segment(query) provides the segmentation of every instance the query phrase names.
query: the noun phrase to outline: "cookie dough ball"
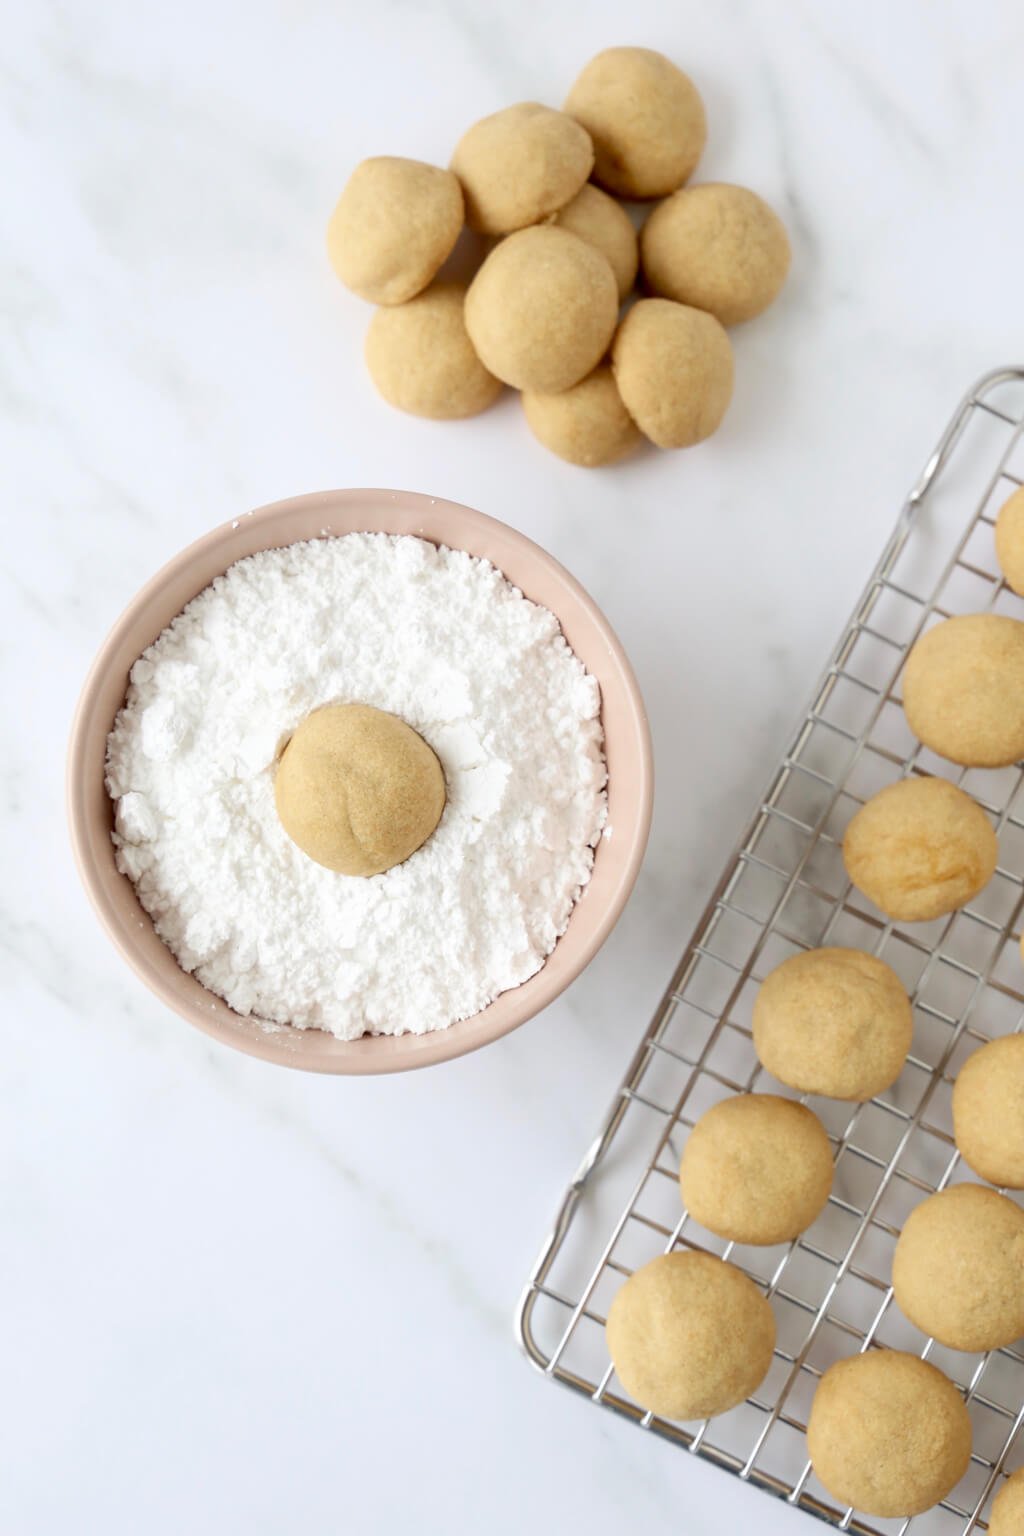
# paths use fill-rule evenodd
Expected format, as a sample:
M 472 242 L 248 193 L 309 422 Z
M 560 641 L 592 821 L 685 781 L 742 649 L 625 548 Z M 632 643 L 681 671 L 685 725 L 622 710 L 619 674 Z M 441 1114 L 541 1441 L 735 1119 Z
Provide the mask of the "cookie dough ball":
M 594 163 L 594 149 L 587 131 L 569 115 L 531 101 L 514 105 L 480 120 L 463 135 L 451 159 L 451 169 L 460 180 L 465 198 L 467 222 L 474 231 L 498 236 L 534 224 L 567 205 L 587 181 Z
M 785 228 L 773 210 L 756 193 L 739 186 L 711 183 L 680 190 L 653 210 L 644 227 L 641 242 L 644 275 L 653 293 L 710 312 L 726 327 L 757 316 L 775 299 L 785 280 L 790 265 L 790 247 Z
M 928 1197 L 907 1218 L 895 1249 L 892 1270 L 893 1292 L 899 1307 L 914 1325 L 949 1348 L 971 1352 L 999 1349 L 1024 1336 L 1024 1211 L 1009 1198 L 981 1185 L 962 1183 Z
M 590 467 L 612 464 L 634 452 L 645 441 L 622 403 L 610 366 L 603 365 L 573 387 L 558 394 L 544 394 L 527 391 L 521 396 L 528 424 L 537 439 L 554 453 L 573 464 Z
M 956 1145 L 969 1166 L 983 1178 L 1000 1187 L 1024 1189 L 1024 1035 L 1018 1034 L 993 1040 L 972 1054 L 964 1063 L 957 1076 L 952 1097 L 952 1114 Z
M 753 1044 L 763 1067 L 780 1081 L 801 1092 L 861 1103 L 874 1097 L 894 1082 L 905 1062 L 912 1041 L 913 1019 L 909 997 L 896 973 L 880 959 L 854 949 L 827 947 L 792 956 L 769 973 L 759 990 L 753 1009 Z
M 816 1476 L 835 1499 L 866 1514 L 881 1517 L 905 1517 L 922 1513 L 946 1497 L 967 1470 L 972 1446 L 971 1418 L 959 1392 L 940 1369 L 914 1355 L 885 1349 L 877 1349 L 836 1362 L 824 1372 L 814 1395 L 807 1428 L 808 1451 Z
M 287 834 L 307 856 L 328 869 L 351 876 L 373 876 L 405 861 L 429 838 L 441 818 L 446 798 L 444 773 L 435 754 L 417 732 L 396 716 L 365 704 L 328 705 L 306 716 L 289 740 L 277 765 L 274 788 L 278 816 Z
M 1024 1468 L 1020 1468 L 1009 1477 L 996 1495 L 989 1517 L 988 1536 L 1024 1536 Z
M 351 175 L 328 225 L 328 252 L 335 272 L 346 286 L 374 304 L 400 304 L 413 297 L 430 283 L 456 243 L 463 221 L 463 197 L 457 178 L 450 171 L 418 161 L 395 157 L 377 157 L 363 161 Z
M 620 204 L 589 182 L 554 218 L 553 222 L 559 227 L 569 230 L 595 247 L 605 256 L 612 268 L 617 282 L 620 301 L 631 291 L 638 268 L 638 240 L 633 224 Z
M 606 1333 L 610 1355 L 624 1389 L 645 1409 L 669 1420 L 699 1420 L 722 1413 L 744 1401 L 761 1383 L 771 1363 L 776 1338 L 772 1308 L 757 1286 L 734 1265 L 705 1253 L 690 1251 L 659 1256 L 635 1272 L 618 1291 L 609 1310 Z
M 598 54 L 585 66 L 568 95 L 564 108 L 589 132 L 595 151 L 594 179 L 612 192 L 627 198 L 645 199 L 662 197 L 676 190 L 689 178 L 697 164 L 707 139 L 704 106 L 693 82 L 664 55 L 641 47 L 612 47 Z
M 998 849 L 997 837 L 985 813 L 964 791 L 940 778 L 910 778 L 894 783 L 873 796 L 850 821 L 843 842 L 843 859 L 851 882 L 893 921 L 923 922 L 963 907 L 987 885 L 996 868 Z
M 551 226 L 539 226 L 512 234 L 491 252 L 470 286 L 466 301 L 466 326 L 477 353 L 493 374 L 518 389 L 555 394 L 576 384 L 598 364 L 612 338 L 618 311 L 617 285 L 609 262 L 591 245 L 570 232 Z
M 706 439 L 717 429 L 730 402 L 733 385 L 733 357 L 729 338 L 717 319 L 699 310 L 659 298 L 641 300 L 629 310 L 618 329 L 612 348 L 612 363 L 617 384 L 626 408 L 644 435 L 661 448 L 687 447 Z
M 922 742 L 941 756 L 964 766 L 1005 767 L 1024 757 L 1024 623 L 1007 616 L 987 613 L 952 617 L 941 622 L 917 640 L 906 661 L 903 679 L 903 701 L 908 723 Z
M 488 372 L 473 348 L 465 325 L 465 288 L 460 284 L 439 281 L 405 305 L 378 309 L 370 323 L 365 344 L 365 361 L 376 388 L 388 403 L 408 413 L 434 419 L 459 419 L 477 414 L 491 405 L 501 391 L 501 381 Z
M 1024 596 L 1024 486 L 1014 492 L 1003 505 L 998 515 L 995 531 L 995 542 L 997 558 L 1006 582 L 1014 592 Z
M 701 1115 L 686 1141 L 680 1168 L 681 1197 L 691 1216 L 708 1230 L 731 1241 L 753 1245 L 769 1245 L 791 1241 L 813 1223 L 825 1205 L 832 1186 L 834 1168 L 832 1152 L 826 1132 L 813 1112 L 799 1103 L 775 1095 L 749 1093 L 723 1100 Z

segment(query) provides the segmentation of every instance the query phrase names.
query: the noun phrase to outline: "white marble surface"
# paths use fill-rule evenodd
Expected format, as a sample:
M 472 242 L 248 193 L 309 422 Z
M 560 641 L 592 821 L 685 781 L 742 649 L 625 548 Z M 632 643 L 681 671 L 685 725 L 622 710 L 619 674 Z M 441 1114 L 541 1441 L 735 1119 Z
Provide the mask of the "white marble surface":
M 541 1381 L 517 1358 L 510 1325 L 514 1301 L 563 1183 L 596 1124 L 718 868 L 938 428 L 973 376 L 1021 352 L 1020 64 L 1024 19 L 1014 0 L 756 4 L 528 4 L 235 0 L 140 6 L 124 0 L 42 0 L 5 7 L 1 106 L 4 525 L 3 994 L 0 1474 L 0 1529 L 12 1536 L 452 1532 L 733 1530 L 796 1531 L 802 1518 Z M 376 1082 L 316 1079 L 267 1068 L 192 1034 L 128 975 L 99 931 L 71 869 L 61 808 L 64 734 L 88 658 L 121 606 L 158 563 L 216 521 L 289 492 L 360 483 L 414 488 L 462 500 L 520 526 L 565 560 L 603 605 L 634 658 L 652 716 L 660 788 L 651 849 L 631 907 L 602 955 L 559 1004 L 499 1046 L 445 1068 Z M 561 464 L 532 443 L 513 397 L 480 421 L 440 427 L 395 416 L 373 397 L 358 355 L 369 311 L 334 282 L 323 255 L 323 223 L 350 166 L 368 152 L 410 153 L 443 161 L 465 123 L 516 98 L 559 99 L 582 61 L 617 40 L 660 46 L 694 73 L 711 113 L 704 177 L 749 181 L 780 207 L 795 236 L 793 279 L 775 310 L 735 334 L 739 384 L 727 424 L 710 445 L 592 475 Z

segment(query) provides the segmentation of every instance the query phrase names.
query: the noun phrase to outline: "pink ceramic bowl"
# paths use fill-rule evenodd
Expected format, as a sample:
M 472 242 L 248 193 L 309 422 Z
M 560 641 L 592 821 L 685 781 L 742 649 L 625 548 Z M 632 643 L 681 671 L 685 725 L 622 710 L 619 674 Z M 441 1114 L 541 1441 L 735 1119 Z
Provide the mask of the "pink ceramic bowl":
M 634 885 L 647 841 L 652 807 L 652 761 L 648 724 L 636 680 L 620 644 L 594 602 L 566 570 L 529 539 L 500 522 L 460 505 L 414 493 L 377 490 L 346 490 L 311 494 L 275 503 L 218 528 L 183 550 L 136 595 L 105 641 L 87 677 L 74 719 L 69 750 L 67 790 L 70 828 L 75 856 L 86 891 L 115 946 L 148 987 L 184 1019 L 217 1039 L 267 1061 L 312 1071 L 353 1074 L 399 1071 L 456 1057 L 498 1039 L 546 1007 L 587 965 L 613 928 Z M 181 968 L 157 935 L 129 880 L 116 869 L 111 839 L 112 807 L 104 787 L 105 741 L 124 698 L 130 666 L 184 606 L 232 563 L 252 553 L 319 536 L 355 531 L 414 534 L 491 560 L 518 588 L 557 615 L 568 642 L 600 684 L 607 761 L 610 836 L 599 841 L 592 876 L 564 934 L 541 970 L 525 984 L 504 993 L 474 1017 L 427 1035 L 371 1036 L 347 1043 L 321 1031 L 268 1027 L 238 1014 Z

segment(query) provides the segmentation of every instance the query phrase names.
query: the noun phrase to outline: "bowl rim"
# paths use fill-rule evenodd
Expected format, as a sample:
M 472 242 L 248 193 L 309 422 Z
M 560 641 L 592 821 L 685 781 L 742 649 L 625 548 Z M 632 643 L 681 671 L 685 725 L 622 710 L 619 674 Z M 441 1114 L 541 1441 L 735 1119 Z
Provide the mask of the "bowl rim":
M 649 722 L 637 679 L 623 647 L 603 612 L 578 580 L 538 543 L 508 524 L 461 503 L 423 493 L 375 488 L 345 488 L 301 494 L 271 502 L 216 526 L 175 553 L 136 591 L 106 634 L 87 671 L 72 717 L 66 758 L 65 805 L 74 862 L 90 904 L 118 953 L 149 990 L 183 1020 L 223 1043 L 270 1063 L 335 1075 L 365 1075 L 409 1070 L 462 1056 L 507 1035 L 548 1006 L 584 971 L 602 946 L 624 910 L 644 859 L 653 811 L 653 752 Z M 124 925 L 117 920 L 115 903 L 101 881 L 87 832 L 92 814 L 86 802 L 89 727 L 113 659 L 143 609 L 202 555 L 220 547 L 242 525 L 257 526 L 262 522 L 355 503 L 439 509 L 519 547 L 526 557 L 540 564 L 568 589 L 599 635 L 620 674 L 635 739 L 639 804 L 633 843 L 601 915 L 570 971 L 559 979 L 550 971 L 548 987 L 542 983 L 551 955 L 529 981 L 507 990 L 470 1018 L 422 1035 L 367 1036 L 339 1044 L 352 1048 L 331 1058 L 289 1054 L 285 1040 L 296 1033 L 292 1026 L 273 1026 L 244 1035 L 225 1026 L 219 1008 L 208 1013 L 192 1004 L 170 983 L 168 969 L 154 963 L 129 941 Z M 524 993 L 531 988 L 528 1005 L 495 1022 L 486 1018 L 498 999 Z M 358 1048 L 366 1042 L 388 1042 L 394 1049 L 369 1053 Z M 309 536 L 301 535 L 264 548 L 284 548 Z M 247 556 L 238 552 L 224 561 L 223 571 Z M 422 530 L 415 535 L 442 546 L 445 542 Z M 324 527 L 320 535 L 344 536 Z M 167 956 L 179 970 L 179 963 L 168 948 Z M 224 1004 L 233 1019 L 243 1019 Z

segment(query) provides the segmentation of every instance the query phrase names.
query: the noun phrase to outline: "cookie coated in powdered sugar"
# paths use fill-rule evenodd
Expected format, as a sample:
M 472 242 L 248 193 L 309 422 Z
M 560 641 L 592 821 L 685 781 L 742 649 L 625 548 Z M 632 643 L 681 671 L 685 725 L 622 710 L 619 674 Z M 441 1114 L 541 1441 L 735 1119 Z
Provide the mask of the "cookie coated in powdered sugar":
M 241 560 L 195 598 L 133 666 L 127 696 L 108 741 L 107 788 L 116 805 L 116 859 L 178 962 L 241 1014 L 355 1038 L 364 1033 L 425 1033 L 471 1015 L 539 970 L 560 936 L 590 872 L 607 811 L 598 685 L 568 646 L 552 613 L 528 600 L 486 561 L 409 536 L 350 534 L 267 551 Z M 401 716 L 423 736 L 443 763 L 448 799 L 438 830 L 405 863 L 370 879 L 341 876 L 311 862 L 286 836 L 274 811 L 273 774 L 277 754 L 301 719 L 315 708 L 337 702 L 363 702 Z

